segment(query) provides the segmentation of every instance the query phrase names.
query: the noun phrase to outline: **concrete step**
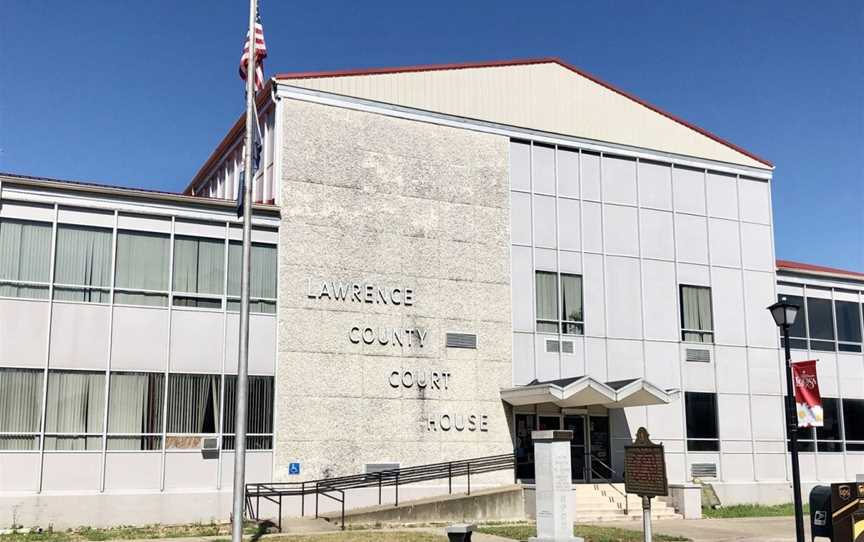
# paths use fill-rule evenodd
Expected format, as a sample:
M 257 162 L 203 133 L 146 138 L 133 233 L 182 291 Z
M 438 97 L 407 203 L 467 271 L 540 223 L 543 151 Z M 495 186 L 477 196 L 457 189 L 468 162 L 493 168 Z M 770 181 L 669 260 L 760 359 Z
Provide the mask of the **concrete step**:
M 641 499 L 635 495 L 623 495 L 623 484 L 602 484 L 581 484 L 573 486 L 574 496 L 575 520 L 579 522 L 596 522 L 630 520 L 636 521 L 642 518 Z M 652 502 L 652 519 L 667 519 L 680 518 L 673 508 L 664 501 L 655 498 Z

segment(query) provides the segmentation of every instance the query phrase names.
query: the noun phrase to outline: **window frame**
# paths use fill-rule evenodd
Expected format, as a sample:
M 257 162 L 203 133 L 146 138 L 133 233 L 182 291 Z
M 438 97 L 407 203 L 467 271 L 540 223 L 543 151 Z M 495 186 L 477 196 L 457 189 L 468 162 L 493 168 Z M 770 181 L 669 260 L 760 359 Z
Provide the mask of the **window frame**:
M 254 424 L 247 418 L 247 450 L 269 450 L 273 448 L 273 440 L 275 432 L 275 375 L 248 375 L 250 388 L 254 381 L 267 382 L 269 389 L 265 392 L 269 394 L 271 400 L 269 410 L 265 407 L 265 416 L 269 416 L 269 420 L 261 421 L 265 426 L 269 424 L 269 431 L 263 432 L 248 432 L 248 428 L 254 428 Z M 224 404 L 222 418 L 220 426 L 222 439 L 221 445 L 223 450 L 234 450 L 237 432 L 233 431 L 234 420 L 231 415 L 235 414 L 236 386 L 237 375 L 226 374 L 224 381 Z M 247 417 L 253 417 L 253 398 L 250 394 L 247 398 Z
M 107 407 L 107 399 L 105 382 L 106 378 L 106 371 L 90 369 L 84 370 L 60 368 L 56 369 L 48 368 L 47 373 L 46 394 L 42 413 L 43 419 L 42 449 L 46 452 L 53 453 L 100 453 L 104 450 L 105 442 L 105 415 Z M 48 414 L 52 396 L 51 386 L 52 382 L 51 376 L 58 374 L 85 374 L 96 378 L 96 389 L 102 392 L 101 405 L 96 405 L 99 411 L 98 424 L 98 431 L 73 431 L 49 430 L 49 418 Z M 56 443 L 64 439 L 74 439 L 77 438 L 84 438 L 85 447 L 80 449 L 70 448 L 49 448 L 48 443 L 52 438 Z M 98 438 L 98 445 L 94 447 L 89 447 L 92 440 L 95 444 Z M 57 406 L 58 410 L 62 407 L 62 402 Z
M 20 288 L 31 288 L 40 292 L 44 292 L 44 296 L 39 297 L 28 295 L 4 295 L 0 294 L 0 298 L 13 299 L 30 299 L 44 301 L 48 301 L 52 294 L 51 290 L 52 272 L 55 248 L 54 231 L 56 226 L 53 221 L 38 220 L 34 219 L 2 218 L 0 221 L 0 230 L 2 230 L 3 224 L 37 225 L 42 227 L 46 227 L 51 231 L 48 243 L 48 261 L 47 276 L 45 281 L 37 281 L 31 280 L 6 278 L 0 277 L 0 287 L 5 285 Z
M 113 290 L 112 305 L 118 305 L 166 309 L 170 303 L 173 274 L 172 261 L 173 247 L 172 239 L 174 234 L 162 232 L 128 229 L 116 229 L 114 241 L 115 245 L 114 266 L 112 270 L 113 276 Z M 166 286 L 164 290 L 151 289 L 140 287 L 120 286 L 118 279 L 118 272 L 120 268 L 121 236 L 128 234 L 161 238 L 165 241 L 168 251 L 168 256 L 166 264 L 167 271 L 165 276 Z M 163 303 L 151 305 L 118 301 L 118 294 L 140 294 L 157 296 L 165 301 Z
M 118 370 L 109 372 L 107 413 L 105 431 L 106 440 L 105 445 L 107 451 L 116 452 L 160 452 L 163 448 L 162 444 L 164 437 L 165 418 L 166 380 L 164 372 Z M 158 432 L 111 431 L 112 418 L 111 397 L 115 389 L 114 377 L 119 375 L 143 375 L 156 377 L 157 384 L 161 389 L 156 405 L 158 409 L 157 420 Z M 134 438 L 148 439 L 156 444 L 150 447 L 135 448 L 113 448 L 108 444 L 113 440 Z
M 714 323 L 715 319 L 713 311 L 713 289 L 709 286 L 704 286 L 680 283 L 678 292 L 679 299 L 680 337 L 681 342 L 692 344 L 714 344 L 714 338 L 716 331 Z M 685 301 L 684 292 L 684 288 L 689 288 L 709 291 L 708 292 L 709 313 L 711 320 L 711 329 L 706 330 L 686 328 L 684 324 L 685 322 L 685 309 L 684 305 Z M 686 334 L 696 334 L 703 340 L 697 341 L 686 338 Z M 706 336 L 711 339 L 706 341 Z
M 684 397 L 685 405 L 685 439 L 688 452 L 705 452 L 712 453 L 721 451 L 721 442 L 719 434 L 719 406 L 717 393 L 709 392 L 705 392 L 685 391 Z M 691 416 L 690 399 L 697 399 L 698 397 L 706 396 L 711 397 L 714 412 L 713 429 L 716 437 L 690 437 L 690 426 Z M 709 444 L 708 448 L 697 447 L 699 443 Z
M 837 438 L 824 438 L 819 434 L 827 431 L 824 427 L 820 428 L 813 428 L 815 437 L 816 449 L 819 453 L 842 453 L 844 448 L 844 432 L 841 399 L 834 397 L 822 397 L 823 417 L 827 422 L 828 414 L 828 410 L 826 407 L 829 403 L 833 405 L 834 414 L 833 415 L 836 426 Z
M 114 276 L 116 264 L 116 257 L 115 232 L 113 228 L 104 226 L 83 225 L 63 222 L 58 222 L 56 226 L 56 236 L 53 247 L 52 262 L 53 271 L 52 278 L 52 301 L 62 303 L 83 303 L 108 306 L 112 304 Z M 108 284 L 103 286 L 93 286 L 80 284 L 59 282 L 57 278 L 58 253 L 60 248 L 61 230 L 67 229 L 90 230 L 106 233 L 110 236 L 110 249 L 108 275 Z M 57 294 L 58 290 L 84 292 L 88 293 L 97 292 L 103 295 L 106 301 L 76 300 L 58 299 Z
M 585 322 L 584 289 L 584 276 L 576 273 L 565 273 L 540 269 L 535 269 L 534 276 L 534 312 L 535 318 L 534 329 L 536 333 L 572 336 L 584 336 Z M 555 277 L 555 302 L 554 313 L 557 319 L 542 318 L 538 317 L 538 309 L 539 297 L 537 291 L 537 279 L 540 274 Z M 580 291 L 581 320 L 564 319 L 564 277 L 578 279 Z M 541 325 L 555 326 L 555 331 L 541 329 Z M 574 332 L 568 331 L 571 329 L 577 330 Z
M 31 441 L 31 446 L 28 448 L 8 448 L 0 444 L 0 453 L 29 452 L 38 451 L 41 447 L 41 423 L 44 416 L 44 401 L 43 390 L 45 383 L 45 369 L 28 367 L 5 367 L 0 367 L 0 374 L 16 372 L 23 373 L 28 373 L 36 376 L 36 389 L 32 390 L 36 395 L 28 399 L 35 402 L 35 412 L 31 412 L 31 416 L 35 415 L 36 419 L 35 429 L 28 430 L 0 427 L 0 442 L 7 440 L 18 439 L 27 439 Z
M 790 294 L 778 293 L 777 297 L 778 301 L 784 298 L 800 306 L 794 327 L 803 326 L 803 333 L 795 334 L 790 329 L 790 348 L 798 350 L 808 350 L 815 353 L 823 352 L 849 353 L 854 354 L 864 352 L 864 302 L 852 301 L 845 299 L 837 299 L 837 291 L 848 291 L 841 288 L 812 288 L 812 290 L 830 293 L 830 297 L 808 295 L 809 288 L 805 285 L 781 282 L 781 285 L 787 285 L 797 288 L 801 288 L 801 294 Z M 829 303 L 831 310 L 831 319 L 830 323 L 834 338 L 830 340 L 826 338 L 814 338 L 811 329 L 811 318 L 810 299 Z M 857 309 L 856 314 L 861 342 L 842 340 L 840 336 L 840 327 L 838 323 L 838 309 L 841 303 L 850 305 Z M 785 344 L 781 331 L 780 336 L 781 348 Z
M 274 290 L 275 297 L 253 296 L 250 287 L 250 313 L 257 314 L 275 315 L 278 309 L 278 262 L 279 254 L 278 245 L 270 243 L 258 242 L 252 242 L 250 247 L 266 247 L 273 250 L 276 258 L 276 274 L 274 278 L 275 287 Z M 232 294 L 231 289 L 230 279 L 232 268 L 231 247 L 240 245 L 242 248 L 242 242 L 233 239 L 229 239 L 227 245 L 227 255 L 225 296 L 226 300 L 225 305 L 227 313 L 239 313 L 241 300 L 240 294 Z M 262 307 L 272 307 L 272 310 L 256 310 Z M 254 251 L 250 262 L 254 264 Z
M 172 235 L 170 287 L 172 308 L 185 310 L 206 310 L 222 312 L 227 303 L 228 248 L 229 244 L 227 240 L 223 238 L 209 237 L 180 234 Z M 215 241 L 221 245 L 221 267 L 220 293 L 200 292 L 191 292 L 178 289 L 176 285 L 177 279 L 177 240 L 190 240 L 198 242 L 205 241 Z M 204 302 L 217 302 L 219 306 L 186 305 L 177 302 L 179 300 L 189 300 L 197 303 Z
M 864 452 L 864 425 L 860 424 L 860 420 L 864 419 L 864 398 L 843 398 L 841 402 L 841 412 L 843 423 L 843 435 L 844 449 L 848 452 Z M 852 420 L 859 420 L 857 429 L 861 434 L 854 434 L 855 427 Z M 855 405 L 855 409 L 859 411 L 856 416 L 851 410 L 853 405 Z M 850 433 L 854 433 L 852 436 L 857 438 L 850 438 Z M 851 426 L 854 431 L 849 431 Z

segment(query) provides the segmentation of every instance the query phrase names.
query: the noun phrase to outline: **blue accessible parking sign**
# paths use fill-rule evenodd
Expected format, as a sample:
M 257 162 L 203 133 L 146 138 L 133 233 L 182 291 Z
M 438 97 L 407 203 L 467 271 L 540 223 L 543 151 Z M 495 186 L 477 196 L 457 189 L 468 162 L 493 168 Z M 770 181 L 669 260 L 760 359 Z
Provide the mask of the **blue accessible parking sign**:
M 298 462 L 296 463 L 291 463 L 289 464 L 288 473 L 290 475 L 299 475 L 300 473 L 300 463 Z

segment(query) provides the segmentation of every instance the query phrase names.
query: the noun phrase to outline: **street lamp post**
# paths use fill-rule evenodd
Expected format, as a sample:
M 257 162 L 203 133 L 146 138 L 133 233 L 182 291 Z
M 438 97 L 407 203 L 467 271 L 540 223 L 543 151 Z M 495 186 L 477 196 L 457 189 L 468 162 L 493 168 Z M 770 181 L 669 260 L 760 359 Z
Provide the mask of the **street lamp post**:
M 787 302 L 785 297 L 778 302 L 768 307 L 776 324 L 782 329 L 786 363 L 786 414 L 788 430 L 791 442 L 791 457 L 793 484 L 796 533 L 796 542 L 805 542 L 800 477 L 797 417 L 793 387 L 791 363 L 791 353 L 789 335 L 790 328 L 794 323 L 798 312 L 799 306 Z

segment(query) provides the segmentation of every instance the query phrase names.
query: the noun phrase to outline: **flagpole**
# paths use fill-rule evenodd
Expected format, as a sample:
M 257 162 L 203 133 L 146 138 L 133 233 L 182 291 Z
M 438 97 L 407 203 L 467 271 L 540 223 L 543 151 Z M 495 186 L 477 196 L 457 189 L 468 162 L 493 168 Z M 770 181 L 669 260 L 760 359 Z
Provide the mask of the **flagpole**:
M 253 126 L 254 119 L 256 38 L 255 29 L 257 10 L 257 0 L 250 0 L 248 37 L 249 47 L 246 75 L 246 120 L 244 164 L 243 203 L 243 231 L 239 344 L 239 357 L 236 383 L 234 469 L 232 520 L 232 542 L 242 542 L 245 499 L 246 433 L 247 410 L 250 292 L 252 199 L 254 178 L 252 162 Z

